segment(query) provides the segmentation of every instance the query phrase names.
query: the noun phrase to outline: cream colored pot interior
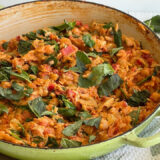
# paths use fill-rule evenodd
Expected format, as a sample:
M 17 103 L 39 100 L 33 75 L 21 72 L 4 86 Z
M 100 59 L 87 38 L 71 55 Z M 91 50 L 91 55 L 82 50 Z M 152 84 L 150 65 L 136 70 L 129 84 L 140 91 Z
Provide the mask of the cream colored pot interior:
M 100 22 L 108 22 L 112 21 L 114 23 L 118 23 L 123 33 L 133 37 L 138 40 L 142 42 L 143 47 L 150 50 L 154 55 L 155 58 L 160 61 L 160 41 L 156 38 L 154 34 L 146 28 L 140 23 L 136 21 L 136 20 L 121 12 L 116 11 L 110 8 L 105 7 L 87 3 L 87 4 L 79 2 L 75 2 L 55 1 L 48 2 L 42 2 L 30 3 L 6 9 L 0 12 L 0 40 L 5 39 L 9 40 L 9 39 L 21 34 L 31 31 L 39 29 L 46 26 L 57 25 L 62 23 L 65 19 L 69 21 L 75 20 L 79 20 L 85 23 L 89 24 L 93 21 Z

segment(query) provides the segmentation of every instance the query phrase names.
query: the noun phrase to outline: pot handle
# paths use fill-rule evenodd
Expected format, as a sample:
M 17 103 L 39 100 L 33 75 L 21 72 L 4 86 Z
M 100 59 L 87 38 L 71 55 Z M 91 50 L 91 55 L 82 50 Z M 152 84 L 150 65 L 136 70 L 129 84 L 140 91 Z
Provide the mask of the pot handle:
M 140 147 L 144 148 L 153 146 L 159 143 L 160 143 L 160 132 L 152 136 L 142 138 L 137 136 L 134 131 L 124 137 L 124 142 L 125 144 L 134 145 L 132 146 Z
M 138 137 L 135 132 L 136 131 L 132 131 L 131 133 L 126 135 L 123 137 L 124 143 L 125 144 L 133 145 L 133 146 L 145 148 L 146 147 L 150 147 L 159 143 L 160 143 L 160 132 L 159 132 L 152 136 L 146 137 L 142 138 L 144 137 Z M 160 108 L 155 115 L 155 117 L 160 116 Z

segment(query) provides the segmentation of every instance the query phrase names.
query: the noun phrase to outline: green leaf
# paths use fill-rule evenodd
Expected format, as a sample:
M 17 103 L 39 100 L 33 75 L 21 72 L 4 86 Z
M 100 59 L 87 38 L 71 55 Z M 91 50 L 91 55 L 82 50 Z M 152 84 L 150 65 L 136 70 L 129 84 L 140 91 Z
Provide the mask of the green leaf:
M 64 24 L 58 26 L 54 26 L 52 27 L 51 28 L 60 32 L 64 31 L 65 30 L 70 30 L 74 28 L 76 23 L 74 22 L 68 22 L 64 20 Z
M 25 130 L 22 124 L 20 123 L 18 124 L 21 129 L 21 134 L 24 138 L 25 134 Z
M 139 106 L 138 110 L 136 110 L 132 111 L 129 115 L 131 116 L 132 122 L 131 120 L 131 124 L 134 128 L 137 124 L 139 119 L 140 112 L 140 108 Z
M 93 52 L 89 52 L 88 54 L 87 52 L 87 56 L 95 58 L 98 56 L 97 54 Z
M 122 45 L 122 34 L 120 30 L 116 31 L 115 32 L 115 28 L 113 26 L 112 28 L 114 35 L 114 41 L 117 46 L 117 47 L 121 47 Z
M 1 104 L 0 105 L 0 115 L 4 114 L 2 113 L 7 113 L 8 115 L 8 109 L 5 105 Z
M 92 117 L 92 116 L 89 112 L 85 111 L 84 112 L 80 112 L 79 115 L 80 117 L 85 119 L 88 118 Z
M 86 69 L 85 65 L 88 64 L 92 63 L 91 62 L 87 55 L 83 52 L 81 51 L 77 51 L 76 56 L 76 66 L 69 69 L 70 70 L 75 71 L 73 72 L 83 73 Z
M 55 138 L 51 137 L 48 137 L 48 142 L 47 140 L 46 146 L 50 147 L 51 148 L 58 148 L 59 146 Z
M 113 23 L 111 22 L 107 23 L 103 26 L 103 28 L 108 29 L 112 27 L 113 27 Z
M 4 42 L 2 45 L 3 49 L 7 50 L 8 46 L 8 43 L 10 42 Z
M 15 130 L 11 129 L 10 132 L 11 136 L 17 139 L 18 140 L 22 140 L 20 137 L 19 132 Z
M 70 125 L 65 128 L 64 129 L 62 132 L 65 136 L 71 136 L 75 135 L 78 131 L 82 124 L 82 121 L 81 120 L 76 122 L 75 123 Z
M 28 53 L 31 49 L 32 44 L 30 42 L 22 40 L 20 40 L 18 44 L 18 51 L 20 54 L 24 54 Z
M 24 35 L 30 40 L 34 40 L 38 37 L 37 36 L 35 32 L 30 32 Z
M 109 52 L 111 57 L 112 57 L 116 54 L 121 50 L 124 48 L 122 47 L 118 47 L 120 48 L 114 48 Z
M 45 32 L 46 33 L 43 29 L 39 29 L 39 31 L 38 29 L 36 33 L 40 35 L 45 36 Z
M 25 88 L 24 87 L 19 85 L 15 82 L 12 83 L 12 88 L 17 92 L 13 94 L 12 90 L 9 88 L 4 88 L 0 87 L 0 97 L 3 98 L 10 100 L 19 101 L 20 100 L 25 96 L 26 96 L 25 92 L 27 91 L 23 89 Z
M 39 143 L 44 141 L 44 139 L 43 138 L 39 136 L 35 136 L 34 138 L 33 136 L 33 142 L 37 144 L 39 144 Z
M 90 47 L 90 48 L 94 46 L 95 44 L 95 43 L 92 39 L 91 35 L 89 34 L 85 34 L 85 36 L 84 34 L 82 38 L 86 46 Z
M 144 106 L 146 104 L 147 100 L 147 98 L 151 97 L 150 96 L 150 93 L 146 90 L 138 91 L 134 90 L 134 92 L 132 96 L 127 100 L 127 102 L 129 105 L 134 107 L 139 106 Z
M 12 71 L 7 71 L 10 75 L 20 78 L 20 79 L 28 81 L 30 83 L 31 83 L 28 73 L 21 69 L 21 73 L 19 74 L 20 73 L 16 73 Z
M 90 143 L 95 140 L 96 136 L 92 135 L 90 135 L 89 138 L 89 143 Z
M 98 117 L 96 118 L 85 120 L 84 119 L 84 124 L 88 126 L 93 126 L 97 128 L 98 130 L 101 119 L 101 117 Z
M 114 71 L 111 65 L 110 64 L 105 64 L 107 63 L 103 64 L 100 64 L 93 68 L 92 67 L 92 72 L 90 74 L 87 78 L 83 78 L 81 74 L 78 80 L 78 84 L 80 87 L 87 88 L 92 86 L 96 86 L 100 84 L 104 77 L 108 75 L 112 75 L 114 72 Z
M 76 111 L 75 109 L 67 108 L 59 108 L 58 111 L 58 113 L 64 116 L 65 117 L 73 117 L 75 115 Z
M 45 111 L 40 115 L 43 116 L 53 116 L 55 114 L 53 112 L 49 111 Z
M 45 43 L 50 45 L 54 45 L 54 52 L 57 54 L 58 53 L 60 48 L 58 43 L 54 40 L 50 40 L 52 41 L 46 41 Z
M 28 102 L 29 107 L 31 111 L 35 114 L 35 116 L 39 118 L 40 117 L 41 117 L 46 110 L 46 106 L 44 102 L 43 102 L 41 97 L 37 97 L 39 98 L 35 98 L 35 99 Z
M 60 118 L 56 120 L 58 121 L 56 122 L 60 123 L 64 123 L 64 120 Z
M 38 67 L 35 65 L 31 65 L 29 69 L 30 73 L 34 73 L 32 74 L 36 75 L 38 74 Z
M 67 139 L 68 138 L 62 138 L 61 143 L 61 147 L 64 148 L 78 147 L 81 146 L 81 142 Z
M 123 81 L 119 76 L 118 74 L 115 74 L 113 75 L 108 79 L 101 83 L 98 89 L 98 94 L 101 96 L 110 96 L 108 95 L 112 94 L 112 92 L 120 86 L 123 82 Z
M 150 19 L 145 21 L 145 24 L 149 27 L 155 32 L 160 33 L 160 15 L 156 15 L 158 16 L 155 16 Z
M 44 63 L 47 64 L 51 65 L 52 66 L 56 66 L 58 61 L 53 55 L 49 55 L 51 56 L 45 60 Z

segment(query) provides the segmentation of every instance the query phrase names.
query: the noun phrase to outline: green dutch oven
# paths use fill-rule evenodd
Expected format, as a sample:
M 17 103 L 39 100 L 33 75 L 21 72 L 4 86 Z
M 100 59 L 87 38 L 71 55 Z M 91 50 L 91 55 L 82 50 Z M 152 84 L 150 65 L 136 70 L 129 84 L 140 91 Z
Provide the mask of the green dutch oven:
M 35 2 L 31 2 L 18 5 L 6 8 L 0 10 L 0 39 L 9 39 L 21 34 L 48 26 L 61 24 L 65 19 L 69 21 L 75 20 L 79 20 L 85 23 L 90 24 L 93 20 L 100 23 L 109 22 L 118 23 L 123 33 L 129 36 L 133 37 L 137 40 L 141 41 L 144 48 L 150 50 L 154 57 L 156 59 L 160 62 L 160 41 L 158 37 L 148 28 L 138 20 L 132 17 L 127 14 L 115 9 L 105 6 L 93 3 L 77 1 L 39 1 Z M 160 133 L 146 138 L 141 138 L 137 136 L 155 117 L 160 116 L 160 109 L 157 105 L 157 109 L 145 120 L 140 124 L 134 128 L 123 134 L 113 138 L 106 141 L 95 144 L 74 148 L 64 149 L 44 149 L 21 146 L 1 141 L 0 142 L 0 151 L 1 153 L 12 157 L 17 159 L 28 160 L 80 160 L 91 159 L 103 155 L 112 151 L 126 144 L 127 144 L 139 147 L 149 147 L 154 145 L 160 143 Z

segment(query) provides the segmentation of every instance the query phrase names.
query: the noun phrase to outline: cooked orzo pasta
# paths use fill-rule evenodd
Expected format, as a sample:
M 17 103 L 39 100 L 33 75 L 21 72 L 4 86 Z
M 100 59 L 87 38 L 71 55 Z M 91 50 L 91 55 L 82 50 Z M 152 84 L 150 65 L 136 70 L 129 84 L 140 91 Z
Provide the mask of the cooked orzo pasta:
M 121 134 L 132 128 L 141 122 L 154 111 L 160 101 L 160 67 L 157 62 L 153 59 L 151 53 L 143 48 L 140 42 L 131 37 L 122 34 L 117 24 L 108 23 L 100 24 L 95 22 L 90 26 L 81 23 L 80 21 L 70 22 L 65 21 L 62 25 L 45 28 L 22 35 L 8 41 L 0 40 L 0 140 L 2 140 L 16 144 L 45 148 L 64 148 L 75 147 L 100 142 Z

